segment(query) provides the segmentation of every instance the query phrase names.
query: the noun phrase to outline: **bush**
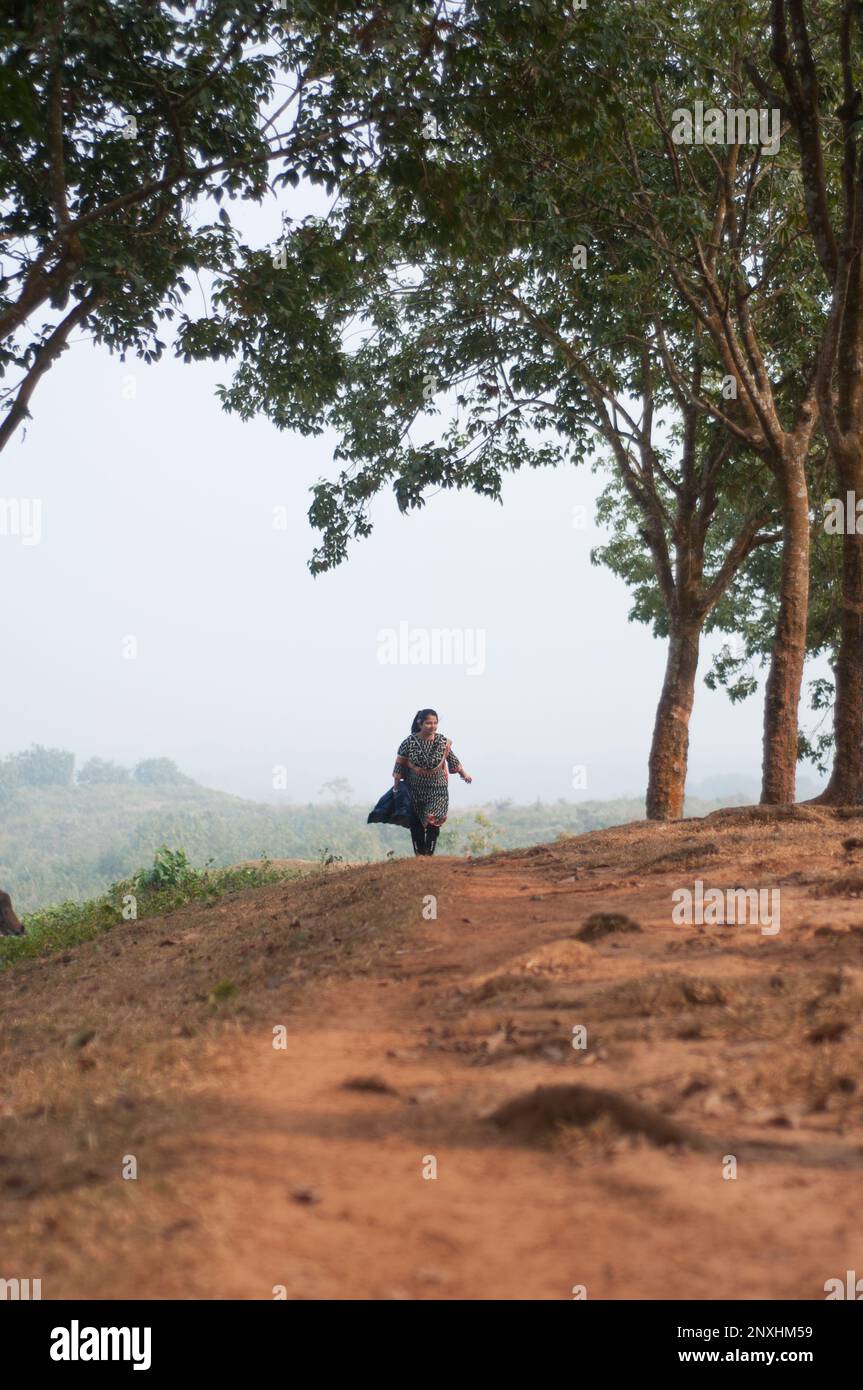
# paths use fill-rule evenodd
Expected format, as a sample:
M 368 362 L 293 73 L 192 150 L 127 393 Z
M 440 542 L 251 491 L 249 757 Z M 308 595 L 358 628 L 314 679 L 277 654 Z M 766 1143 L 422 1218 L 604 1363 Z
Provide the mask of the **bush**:
M 146 889 L 183 888 L 201 877 L 200 873 L 191 864 L 183 849 L 172 850 L 163 844 L 156 853 L 152 868 L 140 871 L 133 879 L 134 886 L 138 889 Z
M 73 779 L 75 754 L 66 750 L 48 748 L 41 745 L 32 745 L 29 749 L 7 757 L 0 766 L 3 783 L 7 789 L 17 786 L 37 787 L 70 785 Z
M 126 768 L 109 760 L 104 760 L 97 757 L 91 757 L 83 766 L 77 776 L 77 782 L 82 785 L 124 784 L 130 781 L 130 771 Z
M 149 785 L 190 784 L 192 779 L 183 774 L 176 763 L 168 758 L 145 759 L 138 763 L 134 771 L 134 780 L 140 784 Z

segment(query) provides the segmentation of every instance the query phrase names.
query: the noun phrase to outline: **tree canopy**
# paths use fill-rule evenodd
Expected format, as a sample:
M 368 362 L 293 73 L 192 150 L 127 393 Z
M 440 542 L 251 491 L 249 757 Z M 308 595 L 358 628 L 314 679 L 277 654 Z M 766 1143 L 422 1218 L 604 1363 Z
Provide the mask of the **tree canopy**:
M 372 155 L 371 132 L 385 98 L 387 44 L 416 52 L 429 16 L 422 4 L 398 3 L 385 8 L 320 0 L 215 0 L 156 3 L 151 0 L 13 0 L 0 16 L 0 118 L 5 136 L 0 151 L 0 238 L 0 372 L 5 379 L 0 448 L 6 445 L 26 419 L 37 383 L 65 349 L 74 330 L 86 328 L 93 341 L 152 363 L 166 350 L 168 331 L 197 272 L 231 277 L 232 293 L 241 298 L 252 293 L 228 207 L 236 200 L 261 201 L 268 192 L 289 195 L 303 177 L 331 191 L 366 168 Z M 231 343 L 199 326 L 193 342 L 197 355 L 230 355 Z

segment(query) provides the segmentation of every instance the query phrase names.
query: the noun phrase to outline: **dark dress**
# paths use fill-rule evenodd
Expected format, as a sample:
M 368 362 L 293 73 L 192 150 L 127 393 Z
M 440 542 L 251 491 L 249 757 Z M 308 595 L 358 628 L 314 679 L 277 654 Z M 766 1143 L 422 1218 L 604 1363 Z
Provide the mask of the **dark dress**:
M 367 823 L 382 823 L 396 825 L 411 829 L 412 806 L 410 795 L 406 782 L 402 782 L 397 791 L 391 786 L 379 800 L 367 818 Z
M 448 772 L 458 773 L 462 771 L 462 765 L 452 750 L 450 740 L 439 734 L 428 740 L 412 733 L 400 744 L 395 761 L 394 774 L 400 773 L 407 778 L 413 812 L 422 827 L 430 826 L 439 827 L 445 822 L 448 812 Z

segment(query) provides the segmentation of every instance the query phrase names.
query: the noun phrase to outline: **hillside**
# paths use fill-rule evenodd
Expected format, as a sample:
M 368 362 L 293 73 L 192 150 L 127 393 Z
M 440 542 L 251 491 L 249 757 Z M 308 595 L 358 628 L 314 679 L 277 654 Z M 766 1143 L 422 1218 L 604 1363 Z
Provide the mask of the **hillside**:
M 823 1299 L 825 1281 L 859 1267 L 859 1196 L 863 1182 L 861 869 L 860 814 L 797 807 L 793 811 L 735 810 L 672 825 L 633 824 L 471 862 L 452 858 L 369 864 L 272 885 L 121 927 L 65 952 L 0 971 L 3 1091 L 0 1202 L 8 1267 L 43 1279 L 43 1298 L 271 1298 L 280 1286 L 289 1299 L 565 1299 L 580 1285 L 593 1298 Z M 701 878 L 708 886 L 780 889 L 781 927 L 672 925 L 671 894 Z M 130 1155 L 138 1162 L 135 1182 L 121 1177 Z M 588 1030 L 584 1049 L 571 1045 L 578 1027 Z
M 149 862 L 160 845 L 184 849 L 192 863 L 201 868 L 210 859 L 220 866 L 266 855 L 275 859 L 319 859 L 327 852 L 350 861 L 371 861 L 410 854 L 410 837 L 399 829 L 365 824 L 369 807 L 313 803 L 280 807 L 258 803 L 190 783 L 149 786 L 132 782 L 122 785 L 22 787 L 0 802 L 0 885 L 10 892 L 19 912 L 28 912 L 52 903 L 90 898 Z M 453 814 L 440 838 L 440 851 L 452 854 L 482 853 L 492 848 L 512 848 L 635 819 L 644 813 L 640 799 L 601 802 L 556 802 L 519 806 L 506 802 Z M 733 796 L 722 803 L 693 800 L 688 807 L 693 815 L 733 801 Z

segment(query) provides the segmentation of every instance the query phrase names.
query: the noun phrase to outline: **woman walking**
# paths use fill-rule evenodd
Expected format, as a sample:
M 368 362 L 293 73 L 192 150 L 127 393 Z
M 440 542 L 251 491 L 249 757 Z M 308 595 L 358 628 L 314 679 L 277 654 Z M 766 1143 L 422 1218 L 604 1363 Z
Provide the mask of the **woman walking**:
M 369 816 L 369 822 L 378 821 L 407 825 L 410 829 L 415 855 L 430 855 L 434 853 L 439 832 L 448 815 L 448 772 L 457 773 L 467 784 L 472 781 L 453 752 L 450 741 L 438 732 L 438 714 L 433 709 L 421 709 L 414 717 L 410 734 L 399 746 L 393 771 L 394 789 L 384 796 Z
M 448 772 L 457 773 L 467 784 L 472 781 L 452 750 L 451 741 L 438 732 L 438 714 L 433 709 L 422 709 L 415 715 L 409 736 L 400 744 L 393 769 L 394 791 L 397 796 L 402 779 L 406 778 L 411 802 L 410 828 L 415 854 L 430 855 L 434 853 L 439 832 L 448 815 Z

